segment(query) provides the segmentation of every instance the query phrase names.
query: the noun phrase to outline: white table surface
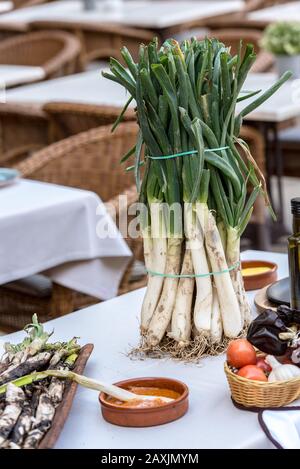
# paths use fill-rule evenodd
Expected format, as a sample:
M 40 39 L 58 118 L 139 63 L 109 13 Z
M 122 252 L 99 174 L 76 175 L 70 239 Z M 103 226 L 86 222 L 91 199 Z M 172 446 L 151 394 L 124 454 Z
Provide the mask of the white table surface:
M 123 87 L 102 77 L 100 67 L 99 70 L 86 72 L 50 80 L 30 85 L 25 85 L 17 89 L 7 90 L 6 95 L 6 100 L 8 103 L 13 102 L 27 103 L 41 105 L 51 101 L 66 102 L 76 102 L 88 104 L 122 107 L 125 103 L 128 97 Z
M 36 80 L 42 80 L 45 76 L 45 72 L 43 68 L 36 66 L 32 66 L 14 65 L 0 64 L 0 80 L 2 85 L 5 85 L 5 87 L 9 87 L 23 84 L 32 82 Z
M 13 2 L 11 1 L 1 1 L 0 4 L 0 14 L 2 14 L 9 11 L 13 9 Z
M 295 1 L 293 2 L 276 5 L 263 9 L 248 13 L 247 18 L 248 20 L 252 20 L 256 22 L 268 23 L 272 22 L 283 21 L 300 21 L 300 1 Z
M 184 418 L 166 425 L 148 428 L 125 428 L 114 426 L 104 421 L 101 416 L 96 392 L 82 388 L 78 389 L 68 420 L 56 444 L 56 448 L 159 448 L 183 448 L 187 449 L 198 448 L 272 448 L 260 427 L 255 413 L 237 410 L 231 402 L 229 390 L 223 368 L 225 356 L 203 359 L 201 366 L 193 364 L 184 364 L 176 361 L 147 359 L 143 361 L 128 359 L 127 352 L 139 342 L 139 318 L 144 289 L 141 289 L 55 320 L 46 324 L 46 330 L 55 329 L 53 340 L 65 340 L 74 335 L 80 336 L 82 344 L 90 342 L 96 346 L 84 372 L 88 376 L 112 382 L 128 378 L 147 376 L 161 376 L 177 378 L 184 381 L 190 387 L 190 409 Z M 260 259 L 271 260 L 278 263 L 280 279 L 288 275 L 288 264 L 286 255 L 254 251 L 247 251 L 242 254 L 242 259 Z M 4 340 L 18 341 L 23 337 L 23 333 L 19 332 L 0 338 Z M 253 303 L 254 292 L 250 292 L 249 297 Z
M 280 122 L 300 116 L 300 80 L 294 80 L 292 79 L 287 82 L 270 98 L 257 109 L 247 116 L 244 120 L 251 120 L 268 122 Z M 260 89 L 264 91 L 275 83 L 278 78 L 276 74 L 272 73 L 250 73 L 244 85 L 243 89 L 252 91 Z M 248 100 L 243 101 L 238 105 L 237 109 L 241 109 L 253 100 L 257 98 L 259 95 L 256 96 Z
M 117 293 L 119 284 L 131 255 L 129 248 L 121 236 L 98 196 L 91 192 L 67 187 L 27 180 L 22 180 L 0 189 L 0 285 L 45 271 L 50 278 L 58 283 L 73 289 L 104 299 L 113 298 Z M 104 221 L 115 236 L 101 238 L 97 236 L 96 230 L 97 224 Z
M 29 7 L 0 16 L 0 23 L 21 24 L 27 24 L 34 21 L 41 21 L 45 20 L 50 21 L 65 21 L 87 23 L 118 23 L 129 26 L 133 26 L 156 29 L 169 27 L 190 21 L 200 19 L 216 16 L 241 10 L 244 6 L 244 2 L 240 0 L 213 1 L 209 0 L 193 1 L 179 1 L 175 2 L 161 1 L 127 1 L 119 7 L 114 9 L 108 8 L 98 1 L 96 10 L 86 12 L 83 8 L 83 3 L 79 0 L 67 0 Z
M 125 104 L 128 96 L 121 86 L 102 77 L 101 72 L 101 70 L 91 71 L 30 85 L 26 85 L 16 89 L 6 91 L 6 101 L 10 103 L 14 102 L 36 104 L 41 106 L 47 102 L 56 101 L 75 102 L 98 105 L 103 105 L 121 107 Z M 279 122 L 296 117 L 300 115 L 300 80 L 290 80 L 266 102 L 244 119 L 246 120 L 267 121 Z M 277 78 L 275 74 L 269 73 L 254 73 L 249 75 L 244 86 L 244 90 L 256 90 L 260 89 L 265 90 L 273 84 Z M 249 100 L 245 100 L 238 105 L 237 110 L 241 109 L 257 97 L 254 97 Z M 135 103 L 131 103 L 132 108 Z

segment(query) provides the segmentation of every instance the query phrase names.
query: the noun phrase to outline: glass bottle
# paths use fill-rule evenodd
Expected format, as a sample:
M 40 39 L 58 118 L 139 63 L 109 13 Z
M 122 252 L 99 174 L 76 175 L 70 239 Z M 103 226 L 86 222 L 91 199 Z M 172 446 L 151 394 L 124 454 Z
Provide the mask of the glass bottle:
M 288 239 L 289 268 L 290 272 L 290 290 L 291 308 L 295 309 L 300 311 L 300 197 L 291 200 L 291 209 L 293 216 L 293 233 Z

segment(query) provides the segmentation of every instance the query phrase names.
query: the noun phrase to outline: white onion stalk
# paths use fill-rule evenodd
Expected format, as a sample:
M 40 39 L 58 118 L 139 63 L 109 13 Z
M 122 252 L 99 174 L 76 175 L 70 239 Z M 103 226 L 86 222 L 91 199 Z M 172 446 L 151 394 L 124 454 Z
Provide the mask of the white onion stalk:
M 163 337 L 171 320 L 172 314 L 174 308 L 177 291 L 178 282 L 178 278 L 165 277 L 163 283 L 163 288 L 160 299 L 154 312 L 146 335 L 147 344 L 151 347 L 158 345 Z M 166 265 L 165 274 L 174 275 L 179 275 L 181 264 L 181 250 L 182 238 L 169 238 L 168 245 Z
M 153 243 L 151 235 L 151 228 L 152 227 L 148 226 L 142 231 L 143 243 L 143 250 L 145 265 L 147 270 L 151 270 L 152 268 L 152 257 Z
M 150 207 L 151 219 L 151 233 L 152 239 L 151 254 L 147 258 L 146 263 L 146 267 L 156 272 L 164 273 L 166 264 L 167 252 L 167 240 L 164 220 L 162 214 L 161 203 L 151 203 Z M 144 335 L 147 331 L 154 312 L 159 300 L 163 285 L 164 280 L 163 276 L 149 275 L 148 283 L 146 293 L 143 302 L 141 314 L 141 333 Z M 150 246 L 148 242 L 146 246 Z M 150 267 L 147 266 L 148 263 Z
M 220 343 L 222 339 L 223 329 L 222 320 L 219 302 L 218 295 L 217 291 L 215 287 L 213 287 L 213 300 L 212 309 L 211 330 L 211 341 L 213 344 L 218 343 Z
M 178 342 L 179 347 L 184 347 L 190 342 L 191 334 L 191 313 L 195 280 L 194 278 L 191 277 L 181 278 L 179 280 L 174 310 L 172 314 L 171 331 L 167 335 Z M 188 247 L 186 247 L 181 272 L 182 275 L 193 275 L 194 273 L 191 251 Z
M 221 274 L 214 275 L 214 281 L 217 289 L 224 331 L 225 336 L 229 338 L 236 338 L 242 330 L 243 326 L 242 318 L 239 306 L 232 283 L 230 275 L 228 271 L 228 267 L 225 256 L 220 235 L 216 225 L 215 218 L 206 206 L 205 227 L 205 236 L 206 248 L 213 272 L 225 271 Z
M 226 254 L 228 266 L 232 266 L 237 265 L 235 269 L 231 270 L 230 274 L 232 282 L 237 298 L 239 304 L 242 317 L 244 325 L 249 325 L 252 320 L 251 315 L 251 311 L 249 303 L 248 303 L 244 287 L 243 276 L 242 278 L 241 268 L 239 264 L 240 260 L 240 238 L 238 232 L 235 228 L 229 227 L 227 231 L 227 245 Z
M 221 239 L 224 251 L 225 253 L 227 249 L 227 235 L 226 228 L 223 222 L 224 221 L 220 221 L 217 225 L 217 226 Z
M 204 223 L 204 211 L 207 204 L 200 203 L 196 203 L 196 219 L 189 223 L 190 230 L 187 230 L 190 248 L 192 253 L 193 263 L 195 274 L 200 275 L 208 274 L 210 271 L 205 248 L 204 241 L 203 228 L 202 223 Z M 196 328 L 199 333 L 206 335 L 210 335 L 211 325 L 212 305 L 213 299 L 212 284 L 210 275 L 203 277 L 196 277 L 196 283 L 197 287 L 196 298 L 194 309 L 194 323 Z

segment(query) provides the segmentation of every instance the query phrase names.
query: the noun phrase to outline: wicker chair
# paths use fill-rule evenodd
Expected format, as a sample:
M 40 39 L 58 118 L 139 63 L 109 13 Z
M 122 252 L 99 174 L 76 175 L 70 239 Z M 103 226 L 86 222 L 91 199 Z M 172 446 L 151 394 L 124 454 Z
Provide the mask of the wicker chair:
M 265 72 L 269 70 L 272 66 L 274 62 L 273 56 L 269 53 L 262 50 L 261 51 L 259 43 L 261 36 L 261 32 L 256 30 L 246 29 L 222 29 L 218 30 L 210 30 L 208 36 L 211 37 L 215 37 L 228 46 L 231 46 L 231 50 L 232 54 L 237 54 L 240 42 L 242 38 L 244 47 L 249 43 L 253 44 L 257 53 L 257 58 L 254 64 L 251 69 L 252 72 Z
M 10 167 L 17 164 L 32 153 L 44 147 L 49 144 L 49 134 L 48 127 L 49 127 L 47 115 L 41 110 L 29 105 L 15 104 L 7 103 L 5 104 L 0 104 L 0 166 Z
M 74 135 L 87 130 L 105 125 L 113 124 L 119 115 L 121 110 L 117 107 L 93 105 L 79 103 L 57 102 L 52 102 L 44 105 L 43 110 L 47 114 L 50 123 L 49 132 L 50 138 L 52 142 Z M 135 120 L 135 113 L 133 109 L 128 109 L 124 117 L 124 121 L 131 121 Z
M 136 59 L 141 41 L 142 42 L 148 43 L 153 37 L 153 33 L 145 30 L 125 27 L 121 25 L 105 24 L 92 24 L 76 22 L 50 21 L 37 21 L 29 24 L 32 29 L 43 30 L 58 29 L 70 32 L 77 36 L 82 45 L 81 64 L 83 68 L 89 62 L 99 59 L 107 59 L 112 56 L 121 59 L 120 50 L 125 44 Z
M 124 123 L 112 134 L 110 125 L 87 131 L 51 145 L 36 153 L 19 164 L 17 168 L 23 176 L 32 179 L 90 190 L 96 193 L 106 202 L 131 187 L 133 182 L 131 173 L 124 173 L 124 167 L 119 164 L 122 155 L 135 144 L 137 128 L 136 123 Z
M 49 1 L 47 0 L 12 0 L 12 2 L 15 10 L 16 9 L 22 8 L 26 7 L 29 7 L 41 4 L 46 3 Z
M 26 34 L 6 39 L 0 43 L 0 64 L 38 66 L 43 67 L 45 74 L 44 79 L 52 78 L 62 76 L 73 73 L 77 70 L 78 61 L 81 49 L 81 45 L 77 38 L 68 33 L 60 31 L 43 31 Z
M 135 123 L 122 123 L 113 135 L 110 126 L 93 129 L 54 144 L 36 153 L 26 160 L 15 166 L 23 176 L 31 179 L 81 188 L 97 192 L 103 201 L 107 202 L 110 209 L 114 208 L 118 217 L 122 216 L 123 210 L 127 211 L 127 207 L 138 200 L 136 190 L 132 185 L 132 176 L 124 173 L 124 169 L 119 162 L 123 154 L 134 145 L 136 139 L 137 127 Z M 25 294 L 10 285 L 0 287 L 0 322 L 2 328 L 20 328 L 29 320 L 32 313 L 36 312 L 43 321 L 72 311 L 99 301 L 98 299 L 86 296 L 53 283 L 51 294 L 46 296 Z M 133 281 L 134 261 L 142 258 L 142 243 L 140 238 L 134 239 L 125 236 L 129 246 L 133 253 L 133 259 L 124 275 L 120 285 L 119 294 L 130 291 L 145 285 L 146 281 L 145 275 Z M 118 194 L 127 194 L 127 205 L 119 207 Z
M 276 5 L 290 2 L 292 0 L 246 0 L 245 4 L 245 10 L 248 12 L 266 8 Z

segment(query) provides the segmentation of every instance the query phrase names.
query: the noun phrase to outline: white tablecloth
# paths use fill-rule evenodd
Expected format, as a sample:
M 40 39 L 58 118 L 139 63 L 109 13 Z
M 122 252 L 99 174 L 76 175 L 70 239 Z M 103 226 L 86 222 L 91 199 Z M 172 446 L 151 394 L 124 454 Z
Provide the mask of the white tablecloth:
M 300 81 L 291 79 L 286 82 L 273 96 L 246 117 L 245 120 L 280 122 L 300 116 Z M 244 90 L 250 91 L 261 90 L 263 92 L 273 85 L 278 78 L 276 74 L 272 73 L 250 73 L 247 78 L 243 87 Z M 237 106 L 237 110 L 242 109 L 257 98 L 259 94 L 250 99 L 243 101 Z
M 35 104 L 40 105 L 53 101 L 64 102 L 76 102 L 97 105 L 105 105 L 110 106 L 123 107 L 128 98 L 128 96 L 125 91 L 120 85 L 102 77 L 101 72 L 104 68 L 50 80 L 30 85 L 26 85 L 19 88 L 6 91 L 6 102 L 10 103 L 14 102 Z
M 6 102 L 28 103 L 35 104 L 39 106 L 52 101 L 65 102 L 79 102 L 96 105 L 123 107 L 128 97 L 124 90 L 121 86 L 102 77 L 101 70 L 105 69 L 103 66 L 101 69 L 55 79 L 35 84 L 23 86 L 6 92 Z M 300 103 L 299 80 L 288 80 L 268 101 L 263 104 L 256 110 L 247 116 L 245 120 L 268 121 L 279 122 L 296 117 L 300 115 Z M 260 90 L 264 91 L 275 83 L 277 76 L 273 73 L 250 73 L 243 88 L 245 90 Z M 248 100 L 243 101 L 237 106 L 237 112 L 256 98 L 256 96 Z M 131 103 L 132 108 L 135 103 Z
M 2 86 L 9 87 L 23 84 L 32 82 L 36 80 L 42 80 L 45 76 L 45 72 L 43 68 L 36 66 L 32 66 L 12 65 L 0 64 L 0 81 Z
M 13 2 L 11 1 L 1 1 L 0 4 L 0 14 L 6 13 L 7 12 L 13 9 Z
M 268 23 L 280 21 L 300 21 L 300 5 L 299 1 L 293 1 L 295 2 L 284 3 L 280 5 L 276 5 L 263 9 L 252 12 L 247 15 L 247 19 L 252 20 L 256 22 Z
M 44 271 L 55 281 L 65 286 L 102 299 L 108 299 L 116 295 L 121 278 L 131 256 L 131 252 L 106 211 L 98 196 L 91 192 L 49 184 L 26 180 L 22 180 L 14 184 L 0 189 L 0 284 L 2 284 Z M 96 225 L 104 219 L 115 238 L 107 237 L 101 240 L 96 233 Z
M 190 407 L 188 413 L 182 419 L 163 426 L 144 428 L 124 428 L 115 426 L 105 422 L 100 415 L 97 392 L 82 388 L 78 389 L 68 420 L 56 444 L 56 448 L 144 448 L 251 448 L 272 448 L 271 444 L 259 426 L 257 414 L 236 409 L 231 402 L 229 390 L 223 368 L 225 356 L 203 359 L 201 366 L 173 361 L 148 359 L 143 361 L 131 361 L 126 354 L 132 347 L 138 344 L 139 336 L 139 319 L 144 290 L 142 289 L 49 322 L 46 326 L 47 330 L 55 329 L 53 340 L 65 340 L 74 335 L 80 336 L 82 344 L 91 342 L 96 345 L 85 372 L 88 376 L 112 382 L 128 378 L 147 376 L 161 376 L 177 378 L 186 382 L 190 390 Z M 279 277 L 284 277 L 288 275 L 287 257 L 282 254 L 249 251 L 242 254 L 244 259 L 260 259 L 271 260 L 279 265 Z M 0 338 L 5 341 L 9 340 L 18 341 L 24 336 L 22 332 Z M 255 293 L 250 293 L 249 297 L 252 302 Z
M 241 10 L 244 6 L 244 2 L 240 0 L 212 1 L 213 0 L 189 1 L 178 1 L 174 2 L 162 1 L 127 1 L 121 6 L 114 8 L 108 7 L 100 1 L 96 3 L 96 10 L 89 11 L 83 10 L 83 2 L 74 0 L 67 0 L 30 7 L 3 15 L 1 14 L 0 23 L 21 24 L 27 24 L 34 21 L 63 21 L 87 23 L 118 23 L 129 26 L 148 28 L 162 28 L 174 26 L 188 21 L 199 20 L 237 11 Z

